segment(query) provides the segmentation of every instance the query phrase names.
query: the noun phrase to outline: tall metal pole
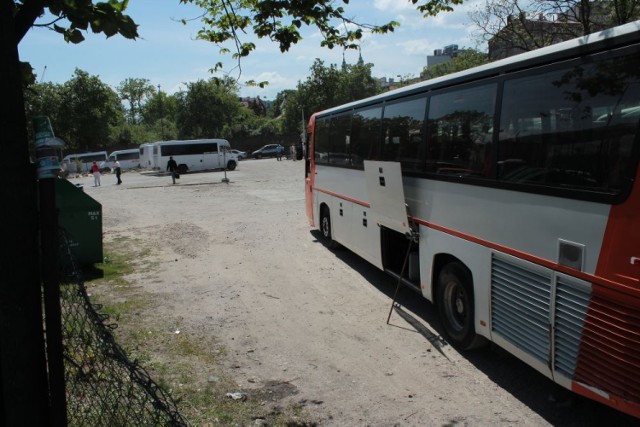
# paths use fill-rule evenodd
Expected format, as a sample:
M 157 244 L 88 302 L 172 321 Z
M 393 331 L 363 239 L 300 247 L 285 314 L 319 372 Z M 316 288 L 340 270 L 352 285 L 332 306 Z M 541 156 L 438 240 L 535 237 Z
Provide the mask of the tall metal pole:
M 227 149 L 225 146 L 223 149 L 223 153 L 224 171 L 224 177 L 221 181 L 228 184 L 229 183 L 229 179 L 227 177 L 227 168 L 226 157 Z
M 160 88 L 161 90 L 161 85 L 159 84 L 157 85 L 158 89 L 158 97 L 160 105 L 160 113 L 161 133 L 161 138 L 164 142 L 165 139 L 164 134 L 164 130 L 163 103 Z
M 38 165 L 37 173 L 38 179 L 40 214 L 41 274 L 44 293 L 44 302 L 48 367 L 52 425 L 63 427 L 67 426 L 66 398 L 65 385 L 61 319 L 60 286 L 58 262 L 59 245 L 58 240 L 58 217 L 57 213 L 55 189 L 56 172 L 60 169 L 57 157 L 51 153 L 52 148 L 48 141 L 56 141 L 48 118 L 43 116 L 33 117 L 36 140 L 36 154 Z

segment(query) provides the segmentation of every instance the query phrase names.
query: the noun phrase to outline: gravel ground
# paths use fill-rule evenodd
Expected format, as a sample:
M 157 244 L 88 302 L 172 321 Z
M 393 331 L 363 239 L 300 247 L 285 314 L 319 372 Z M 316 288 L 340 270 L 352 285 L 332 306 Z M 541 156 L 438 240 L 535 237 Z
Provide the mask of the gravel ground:
M 401 311 L 394 311 L 389 325 L 386 321 L 396 282 L 345 249 L 330 250 L 318 241 L 319 234 L 309 227 L 304 208 L 304 162 L 266 159 L 241 161 L 236 171 L 226 173 L 231 182 L 223 184 L 224 172 L 182 174 L 178 184 L 172 186 L 170 177 L 134 172 L 124 172 L 120 186 L 113 175 L 103 175 L 101 187 L 93 187 L 93 177 L 73 178 L 71 182 L 84 184 L 84 191 L 102 204 L 104 240 L 133 237 L 155 248 L 151 261 L 158 264 L 150 273 L 133 274 L 137 284 L 163 303 L 147 316 L 173 316 L 181 334 L 208 334 L 227 347 L 225 366 L 245 388 L 257 388 L 277 384 L 289 384 L 289 392 L 281 394 L 282 401 L 303 401 L 310 416 L 321 426 L 557 426 L 632 425 L 633 420 L 558 388 L 541 375 L 495 346 L 462 354 L 441 340 L 435 310 L 428 302 L 408 289 L 400 292 Z

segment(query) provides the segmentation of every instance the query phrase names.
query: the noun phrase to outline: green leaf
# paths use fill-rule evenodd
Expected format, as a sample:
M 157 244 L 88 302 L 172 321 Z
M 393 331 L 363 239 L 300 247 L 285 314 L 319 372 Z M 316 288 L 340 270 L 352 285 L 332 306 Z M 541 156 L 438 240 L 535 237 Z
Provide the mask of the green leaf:
M 83 36 L 82 32 L 76 29 L 72 29 L 74 30 L 70 30 L 65 33 L 65 41 L 70 42 L 74 44 L 76 44 L 80 43 L 85 40 L 84 36 Z
M 138 26 L 129 16 L 125 16 L 121 22 L 120 21 L 119 31 L 122 36 L 128 39 L 135 39 L 139 36 L 137 30 Z
M 120 2 L 116 0 L 109 0 L 109 4 L 113 9 L 114 10 L 118 12 L 122 12 L 126 9 L 128 2 L 128 0 L 127 0 Z

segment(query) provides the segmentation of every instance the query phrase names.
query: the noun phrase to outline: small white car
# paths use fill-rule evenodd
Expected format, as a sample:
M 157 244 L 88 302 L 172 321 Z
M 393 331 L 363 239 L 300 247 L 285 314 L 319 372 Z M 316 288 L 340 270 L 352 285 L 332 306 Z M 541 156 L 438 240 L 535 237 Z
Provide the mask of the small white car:
M 247 153 L 246 152 L 235 149 L 231 149 L 230 152 L 237 155 L 237 159 L 240 160 L 242 160 L 246 158 L 247 157 Z

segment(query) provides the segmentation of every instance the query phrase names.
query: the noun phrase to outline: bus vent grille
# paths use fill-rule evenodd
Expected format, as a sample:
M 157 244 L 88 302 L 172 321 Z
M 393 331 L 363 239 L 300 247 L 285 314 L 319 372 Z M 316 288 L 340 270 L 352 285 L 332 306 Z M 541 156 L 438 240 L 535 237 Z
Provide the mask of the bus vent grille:
M 640 402 L 640 314 L 638 298 L 593 285 L 593 290 L 588 285 L 579 286 L 559 277 L 557 283 L 555 363 L 555 368 L 573 380 L 621 397 L 636 403 Z
M 559 277 L 556 283 L 556 301 L 555 324 L 555 369 L 565 375 L 569 378 L 573 378 L 576 363 L 591 291 L 589 287 L 573 284 L 563 278 Z
M 492 260 L 491 294 L 492 330 L 514 345 L 542 362 L 547 363 L 549 356 L 549 336 L 551 285 L 551 274 L 526 268 L 519 264 L 513 263 L 494 253 Z

